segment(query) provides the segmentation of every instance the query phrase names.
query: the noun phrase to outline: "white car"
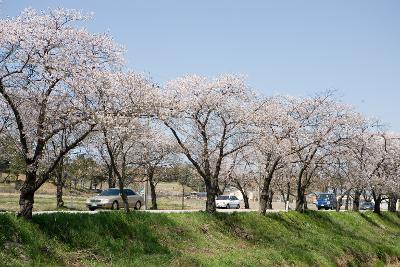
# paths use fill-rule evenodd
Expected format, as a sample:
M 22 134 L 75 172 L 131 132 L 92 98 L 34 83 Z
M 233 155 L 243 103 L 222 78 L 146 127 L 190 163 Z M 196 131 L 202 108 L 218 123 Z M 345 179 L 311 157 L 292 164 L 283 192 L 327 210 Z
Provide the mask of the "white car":
M 216 207 L 219 208 L 228 208 L 226 209 L 234 208 L 239 209 L 240 207 L 240 200 L 235 196 L 221 195 L 216 198 Z

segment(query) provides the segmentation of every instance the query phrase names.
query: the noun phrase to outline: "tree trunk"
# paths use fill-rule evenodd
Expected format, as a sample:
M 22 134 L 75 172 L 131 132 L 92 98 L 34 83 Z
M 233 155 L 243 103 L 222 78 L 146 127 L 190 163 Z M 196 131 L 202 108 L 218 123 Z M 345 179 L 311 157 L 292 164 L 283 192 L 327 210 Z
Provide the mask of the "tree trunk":
M 118 178 L 119 184 L 119 188 L 121 197 L 124 205 L 124 209 L 126 213 L 129 213 L 130 212 L 128 200 L 124 190 L 123 191 L 124 187 L 124 184 L 121 178 L 119 180 Z
M 374 207 L 374 211 L 372 212 L 379 214 L 380 214 L 381 210 L 380 208 L 381 202 L 382 201 L 380 197 L 374 200 L 375 202 Z
M 291 188 L 290 187 L 290 182 L 288 182 L 287 185 L 287 189 L 285 201 L 285 210 L 288 211 L 289 209 L 290 193 Z
M 246 191 L 242 186 L 239 181 L 236 180 L 236 187 L 238 188 L 242 195 L 244 203 L 245 209 L 249 209 L 250 208 L 249 204 L 249 200 L 248 195 Z
M 295 210 L 299 212 L 304 212 L 305 208 L 305 189 L 303 188 L 302 181 L 303 176 L 306 169 L 303 167 L 300 171 L 297 181 L 297 193 L 296 202 L 296 206 Z
M 108 181 L 108 187 L 111 188 L 115 188 L 116 184 L 116 183 L 112 167 L 111 164 L 109 167 L 107 164 L 108 174 L 108 178 L 107 183 Z
M 267 205 L 267 209 L 273 210 L 271 209 L 273 209 L 272 204 L 274 192 L 271 190 L 269 190 L 268 194 Z
M 55 179 L 56 187 L 56 204 L 57 208 L 65 207 L 64 206 L 63 196 L 64 178 L 64 160 L 62 157 L 55 171 L 55 175 L 56 175 Z
M 360 200 L 361 192 L 360 190 L 356 190 L 354 195 L 353 206 L 353 211 L 359 211 Z
M 280 193 L 281 200 L 283 200 L 285 209 L 286 210 L 287 203 L 286 198 L 285 192 L 284 191 L 280 189 L 279 191 Z
M 246 209 L 250 209 L 249 201 L 249 197 L 248 197 L 247 193 L 243 193 L 245 194 L 242 193 L 244 203 L 244 208 Z
M 291 195 L 287 194 L 285 204 L 285 211 L 289 211 L 290 207 L 290 196 Z
M 184 205 L 185 191 L 185 186 L 186 185 L 182 184 L 182 201 L 181 199 L 182 203 L 182 210 L 184 210 Z
M 121 196 L 124 204 L 124 211 L 127 213 L 131 212 L 130 211 L 128 200 L 126 195 L 124 191 Z
M 304 204 L 302 205 L 304 206 L 304 210 L 307 210 L 308 209 L 308 205 L 305 193 L 304 192 L 303 201 Z
M 307 208 L 306 198 L 305 193 L 305 189 L 302 184 L 302 179 L 304 171 L 304 169 L 303 168 L 300 172 L 297 183 L 297 191 L 296 206 L 295 210 L 299 212 L 304 212 Z
M 397 196 L 393 196 L 389 198 L 388 207 L 388 211 L 392 212 L 396 212 L 397 207 L 396 207 L 398 199 L 398 197 Z
M 153 177 L 149 178 L 150 189 L 152 205 L 150 209 L 155 210 L 159 209 L 158 208 L 157 203 L 156 190 L 156 186 L 154 182 Z
M 305 190 L 301 187 L 299 187 L 297 191 L 296 206 L 296 211 L 300 212 L 304 212 L 305 209 L 307 209 L 306 202 Z
M 267 191 L 263 188 L 261 191 L 259 198 L 259 209 L 260 213 L 264 215 L 266 214 L 268 198 L 268 191 Z
M 206 207 L 206 211 L 210 213 L 215 213 L 216 211 L 216 205 L 215 200 L 217 193 L 218 188 L 217 186 L 217 182 L 212 180 L 213 179 L 205 179 L 206 190 L 207 194 Z
M 280 160 L 280 158 L 276 158 L 274 162 L 266 177 L 264 175 L 264 179 L 260 196 L 259 203 L 259 212 L 264 215 L 265 215 L 267 209 L 270 207 L 272 208 L 272 203 L 269 204 L 270 183 L 271 183 L 273 176 L 273 175 Z
M 265 215 L 267 209 L 272 209 L 272 205 L 273 191 L 271 190 L 265 191 L 267 190 L 262 190 L 260 198 L 260 213 L 264 215 Z
M 350 194 L 349 190 L 346 195 L 345 209 L 346 211 L 350 208 L 349 207 Z
M 63 194 L 63 183 L 62 178 L 57 175 L 56 180 L 56 196 L 57 208 L 59 208 L 64 207 Z
M 339 212 L 342 205 L 343 199 L 344 196 L 342 194 L 337 201 L 336 207 L 336 211 Z
M 36 169 L 30 171 L 30 166 L 27 166 L 26 177 L 26 178 L 20 189 L 20 197 L 19 201 L 20 209 L 17 215 L 18 217 L 22 217 L 28 220 L 32 220 L 32 215 L 34 200 L 34 195 L 36 190 L 35 185 L 37 175 L 36 173 Z
M 374 201 L 374 208 L 373 212 L 379 214 L 381 213 L 381 208 L 380 208 L 382 200 L 382 198 L 381 194 L 375 194 L 374 190 L 372 190 L 372 193 Z

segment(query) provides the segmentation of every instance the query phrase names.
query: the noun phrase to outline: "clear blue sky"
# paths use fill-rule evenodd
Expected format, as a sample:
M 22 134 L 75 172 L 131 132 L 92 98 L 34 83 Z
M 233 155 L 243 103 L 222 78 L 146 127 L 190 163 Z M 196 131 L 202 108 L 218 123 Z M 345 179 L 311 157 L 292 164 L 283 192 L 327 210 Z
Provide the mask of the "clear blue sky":
M 399 101 L 400 97 L 400 1 L 370 1 L 366 0 L 354 1 L 345 0 L 327 1 L 240 1 L 218 0 L 186 1 L 149 0 L 135 1 L 87 1 L 80 0 L 58 1 L 43 0 L 29 1 L 3 0 L 0 6 L 0 17 L 15 16 L 25 7 L 44 9 L 48 7 L 65 7 L 95 12 L 95 18 L 86 25 L 93 32 L 109 32 L 117 42 L 124 45 L 127 50 L 126 56 L 128 67 L 137 71 L 149 73 L 159 84 L 181 75 L 196 73 L 212 76 L 224 72 L 244 73 L 248 75 L 248 80 L 251 86 L 267 95 L 276 94 L 287 94 L 304 96 L 328 89 L 335 89 L 343 101 L 351 104 L 368 116 L 374 116 L 391 125 L 393 130 L 400 131 Z

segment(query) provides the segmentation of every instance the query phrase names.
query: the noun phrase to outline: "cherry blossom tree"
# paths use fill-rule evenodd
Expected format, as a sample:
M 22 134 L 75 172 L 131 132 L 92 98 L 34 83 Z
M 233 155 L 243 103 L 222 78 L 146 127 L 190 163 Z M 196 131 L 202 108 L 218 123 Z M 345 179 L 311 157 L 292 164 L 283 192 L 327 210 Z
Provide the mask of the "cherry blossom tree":
M 363 130 L 359 135 L 355 136 L 350 144 L 349 149 L 350 155 L 349 166 L 349 171 L 350 179 L 353 189 L 354 196 L 353 197 L 353 211 L 359 211 L 360 199 L 361 194 L 364 189 L 365 185 L 365 180 L 367 176 L 366 172 L 367 158 L 368 160 L 366 151 L 368 144 L 367 146 L 366 137 L 369 135 Z
M 174 137 L 182 152 L 191 163 L 205 182 L 207 193 L 206 211 L 211 212 L 216 212 L 215 199 L 218 192 L 220 174 L 223 161 L 226 157 L 250 144 L 252 140 L 250 136 L 249 125 L 258 106 L 254 100 L 255 96 L 245 83 L 243 77 L 225 74 L 211 80 L 197 75 L 187 76 L 169 82 L 166 86 L 162 96 L 164 101 L 163 106 L 159 113 L 159 118 L 170 131 Z
M 389 175 L 388 180 L 386 186 L 387 186 L 387 190 L 386 194 L 388 198 L 388 210 L 392 212 L 396 212 L 397 207 L 397 203 L 400 198 L 400 135 L 397 133 L 391 133 L 390 136 L 391 136 L 389 144 L 388 155 L 389 153 L 389 159 L 387 165 L 387 172 Z
M 254 159 L 252 156 L 253 152 L 253 148 L 249 146 L 241 150 L 237 151 L 229 156 L 228 156 L 223 165 L 224 165 L 221 172 L 221 176 L 226 178 L 224 179 L 226 184 L 236 188 L 239 190 L 243 198 L 245 210 L 250 208 L 248 192 L 257 184 L 258 180 L 258 175 L 256 167 L 253 161 Z
M 275 178 L 271 181 L 271 185 L 273 189 L 279 193 L 285 205 L 285 210 L 287 211 L 292 208 L 290 208 L 290 198 L 296 197 L 295 196 L 293 192 L 293 188 L 295 188 L 296 176 L 296 166 L 293 164 L 287 163 L 291 161 L 288 160 L 284 166 L 276 171 L 274 175 L 275 175 Z
M 358 148 L 364 142 L 360 142 L 360 138 L 366 130 L 370 128 L 370 123 L 360 114 L 352 111 L 348 116 L 347 126 L 345 135 L 342 135 L 343 138 L 330 147 L 330 152 L 324 160 L 325 163 L 321 171 L 323 177 L 321 183 L 325 184 L 326 188 L 332 188 L 338 200 L 336 210 L 339 211 L 343 203 L 343 199 L 346 195 L 346 211 L 348 208 L 351 191 L 361 192 L 360 188 L 362 188 L 362 172 L 360 171 L 359 164 L 357 157 L 359 153 Z M 356 204 L 360 202 L 357 200 Z
M 95 87 L 94 72 L 100 73 L 104 70 L 110 70 L 117 67 L 122 63 L 121 50 L 107 34 L 92 34 L 84 29 L 71 26 L 89 17 L 73 10 L 57 9 L 39 13 L 31 9 L 26 9 L 18 17 L 0 20 L 0 94 L 11 112 L 13 121 L 13 129 L 18 135 L 19 150 L 26 163 L 26 178 L 21 188 L 19 216 L 31 219 L 35 191 L 46 181 L 63 156 L 75 147 L 91 133 L 96 126 L 94 115 L 98 109 L 98 93 L 101 89 Z M 65 129 L 71 130 L 71 137 L 68 143 L 46 167 L 42 174 L 38 178 L 38 170 L 47 144 Z
M 275 172 L 289 163 L 290 156 L 295 152 L 292 148 L 289 137 L 294 134 L 298 126 L 296 121 L 290 117 L 290 107 L 286 102 L 284 98 L 276 97 L 264 100 L 264 103 L 257 113 L 256 120 L 256 129 L 257 137 L 255 141 L 252 145 L 253 153 L 261 180 L 260 183 L 260 205 L 259 210 L 261 214 L 265 214 L 267 209 L 272 209 L 272 201 L 273 193 L 271 185 Z
M 291 98 L 290 103 L 293 107 L 290 115 L 299 123 L 296 134 L 291 136 L 290 140 L 292 149 L 296 152 L 296 159 L 295 163 L 298 169 L 297 182 L 297 190 L 296 211 L 303 211 L 306 207 L 306 191 L 314 180 L 322 177 L 321 169 L 326 166 L 328 157 L 333 153 L 333 148 L 342 142 L 352 138 L 353 119 L 357 117 L 354 112 L 349 106 L 336 102 L 329 91 L 328 93 L 309 98 L 299 99 Z
M 163 176 L 158 174 L 163 168 L 174 165 L 175 160 L 174 156 L 178 149 L 176 143 L 173 139 L 166 135 L 165 130 L 160 128 L 154 122 L 151 126 L 150 122 L 147 126 L 144 126 L 139 137 L 134 142 L 134 149 L 131 162 L 139 168 L 144 170 L 144 175 L 147 179 L 149 183 L 152 204 L 151 209 L 158 209 L 157 203 L 156 186 L 160 179 L 156 178 Z
M 339 211 L 343 203 L 343 198 L 347 195 L 347 202 L 346 209 L 348 209 L 348 200 L 350 193 L 353 188 L 352 186 L 353 176 L 354 172 L 351 163 L 352 159 L 350 155 L 346 149 L 337 149 L 327 157 L 326 162 L 323 169 L 321 170 L 322 174 L 322 183 L 324 183 L 326 188 L 330 187 L 334 189 L 333 190 L 337 198 L 337 202 L 336 211 Z
M 157 87 L 145 76 L 131 72 L 129 73 L 116 72 L 110 74 L 104 79 L 98 78 L 98 87 L 110 89 L 102 93 L 100 102 L 101 110 L 97 115 L 100 126 L 100 130 L 101 134 L 98 138 L 95 146 L 99 148 L 101 156 L 107 161 L 116 177 L 124 205 L 125 212 L 129 212 L 129 207 L 125 193 L 124 188 L 131 173 L 130 169 L 134 163 L 136 140 L 141 138 L 145 135 L 144 130 L 145 128 L 143 119 L 153 116 L 156 111 L 154 101 L 157 91 Z M 103 149 L 108 153 L 106 157 Z
M 63 194 L 63 188 L 66 182 L 65 162 L 67 157 L 67 154 L 61 157 L 56 167 L 53 171 L 52 175 L 56 176 L 55 177 L 56 193 L 56 206 L 59 208 L 64 207 Z M 68 141 L 69 136 L 66 128 L 57 136 L 57 140 L 55 137 L 48 145 L 51 146 L 47 148 L 46 153 L 50 160 L 58 156 L 60 150 L 65 150 L 65 149 L 69 142 Z
M 367 150 L 366 174 L 365 186 L 367 190 L 371 192 L 372 197 L 374 201 L 374 213 L 381 213 L 381 202 L 389 197 L 388 196 L 398 193 L 398 180 L 397 176 L 398 172 L 398 159 L 396 155 L 398 152 L 398 148 L 399 136 L 385 132 L 381 133 L 374 133 L 369 136 Z
M 129 122 L 131 128 L 129 130 L 121 131 L 116 131 L 112 128 L 103 128 L 103 141 L 105 146 L 108 153 L 109 161 L 117 178 L 118 187 L 119 187 L 124 206 L 125 211 L 129 213 L 129 206 L 127 197 L 123 189 L 128 183 L 128 179 L 131 174 L 129 166 L 134 146 L 134 138 L 139 134 L 137 129 L 141 126 L 133 127 L 133 122 Z
M 96 141 L 92 143 L 100 157 L 103 167 L 105 164 L 106 173 L 107 171 L 107 180 L 108 188 L 115 188 L 116 186 L 116 178 L 114 172 L 113 167 L 109 158 L 107 148 L 104 142 L 100 142 Z M 116 151 L 112 151 L 113 154 Z

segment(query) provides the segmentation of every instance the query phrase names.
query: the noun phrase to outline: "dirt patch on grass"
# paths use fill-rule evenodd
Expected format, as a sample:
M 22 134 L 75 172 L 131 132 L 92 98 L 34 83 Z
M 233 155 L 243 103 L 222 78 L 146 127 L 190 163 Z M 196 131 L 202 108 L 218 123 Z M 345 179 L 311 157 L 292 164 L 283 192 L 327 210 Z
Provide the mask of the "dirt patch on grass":
M 254 240 L 254 235 L 248 231 L 242 228 L 238 227 L 234 227 L 233 230 L 234 234 L 238 237 L 242 239 L 248 240 L 250 241 Z
M 104 264 L 111 261 L 111 259 L 109 259 L 103 256 L 99 255 L 93 250 L 89 249 L 84 249 L 86 250 L 81 250 L 67 253 L 65 256 L 64 261 L 67 266 L 81 267 L 86 266 L 90 266 L 91 264 L 87 264 L 84 262 L 95 262 Z
M 389 255 L 385 255 L 385 258 L 383 259 L 380 257 L 373 257 L 366 255 L 361 256 L 357 254 L 355 255 L 354 253 L 350 253 L 343 256 L 336 258 L 336 265 L 339 267 L 344 267 L 357 265 L 361 265 L 367 267 L 377 266 L 377 262 L 382 262 L 387 266 L 395 267 L 396 266 L 400 266 L 400 258 L 396 257 L 390 257 Z
M 25 249 L 23 245 L 18 240 L 16 241 L 8 241 L 4 242 L 3 246 L 5 251 L 11 252 L 14 256 L 18 258 L 23 262 L 27 263 L 30 262 L 31 259 L 29 255 L 27 254 Z

